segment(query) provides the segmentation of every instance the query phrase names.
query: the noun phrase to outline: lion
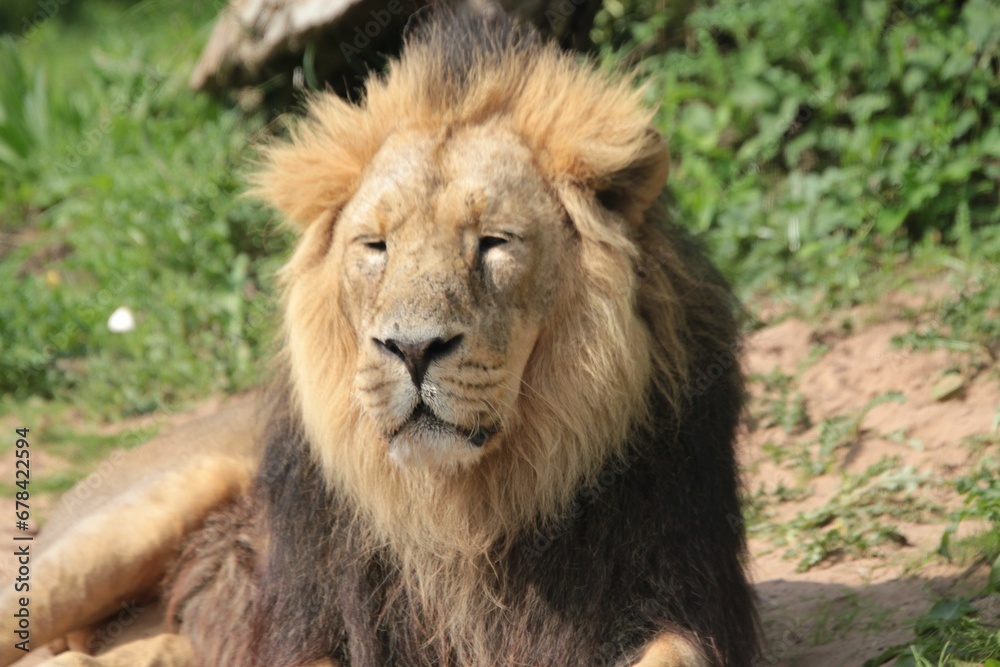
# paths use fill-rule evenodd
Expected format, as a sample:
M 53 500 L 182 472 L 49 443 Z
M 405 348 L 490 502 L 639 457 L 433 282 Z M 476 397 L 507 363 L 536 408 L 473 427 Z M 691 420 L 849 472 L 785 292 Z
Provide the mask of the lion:
M 253 191 L 299 230 L 301 237 L 282 273 L 284 342 L 261 431 L 262 452 L 251 487 L 213 498 L 178 532 L 174 551 L 151 557 L 167 606 L 164 634 L 92 658 L 70 652 L 54 659 L 58 665 L 200 665 L 213 667 L 591 665 L 658 667 L 749 666 L 757 651 L 756 602 L 744 568 L 746 553 L 734 448 L 744 395 L 739 363 L 730 363 L 739 349 L 738 305 L 726 283 L 687 234 L 667 220 L 660 196 L 667 178 L 668 151 L 634 80 L 563 53 L 505 15 L 469 16 L 438 9 L 411 31 L 402 55 L 355 106 L 330 94 L 317 94 L 289 139 L 266 145 Z M 100 548 L 109 556 L 124 537 L 115 533 Z M 70 551 L 57 543 L 48 551 L 68 562 Z M 70 629 L 72 612 L 60 613 L 59 633 Z M 116 596 L 96 592 L 106 610 Z M 690 382 L 711 367 L 710 382 Z M 122 512 L 122 526 L 142 521 Z

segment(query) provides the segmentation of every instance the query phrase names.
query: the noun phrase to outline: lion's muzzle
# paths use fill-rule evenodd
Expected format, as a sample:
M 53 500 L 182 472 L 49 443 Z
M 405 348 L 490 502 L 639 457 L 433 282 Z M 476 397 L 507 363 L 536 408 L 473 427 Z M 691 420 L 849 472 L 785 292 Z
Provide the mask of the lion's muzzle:
M 451 336 L 446 340 L 440 337 L 414 341 L 408 341 L 401 339 L 386 338 L 384 341 L 373 337 L 373 341 L 380 350 L 398 358 L 403 362 L 414 384 L 419 391 L 428 367 L 434 361 L 449 355 L 455 351 L 461 342 L 462 335 Z
M 442 420 L 422 399 L 405 422 L 389 436 L 389 453 L 398 464 L 406 466 L 425 465 L 440 469 L 447 469 L 470 464 L 478 459 L 484 446 L 500 430 L 498 425 L 478 425 L 472 428 L 467 428 Z

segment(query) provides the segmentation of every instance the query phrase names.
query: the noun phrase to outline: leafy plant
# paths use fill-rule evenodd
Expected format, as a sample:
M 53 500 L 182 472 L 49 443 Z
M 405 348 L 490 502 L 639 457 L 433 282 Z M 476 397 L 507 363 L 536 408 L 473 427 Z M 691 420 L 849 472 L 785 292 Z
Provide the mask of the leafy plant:
M 893 667 L 950 667 L 964 665 L 980 665 L 984 667 L 1000 667 L 1000 630 L 986 626 L 977 619 L 976 611 L 967 598 L 941 599 L 913 623 L 917 640 L 889 647 L 877 657 L 866 661 L 862 667 L 878 667 L 892 660 Z M 984 593 L 977 597 L 992 594 Z
M 843 475 L 839 491 L 821 507 L 807 512 L 799 512 L 792 520 L 777 524 L 759 524 L 753 530 L 770 535 L 775 544 L 787 547 L 786 557 L 799 557 L 798 571 L 805 571 L 829 559 L 840 556 L 860 557 L 870 555 L 881 547 L 889 544 L 904 545 L 906 540 L 893 524 L 884 522 L 886 518 L 920 521 L 931 515 L 940 514 L 940 508 L 920 498 L 914 493 L 917 488 L 933 481 L 929 476 L 907 467 L 900 467 L 897 459 L 887 457 L 858 475 Z
M 894 659 L 893 666 L 916 667 L 970 663 L 1000 667 L 1000 628 L 988 624 L 980 615 L 972 602 L 980 601 L 979 607 L 993 607 L 995 620 L 1000 603 L 1000 502 L 1000 480 L 996 473 L 995 462 L 991 461 L 972 474 L 962 476 L 955 483 L 955 487 L 965 498 L 964 507 L 952 516 L 952 525 L 944 532 L 939 550 L 944 555 L 950 557 L 955 547 L 953 540 L 960 522 L 973 518 L 987 521 L 992 525 L 985 533 L 965 540 L 976 545 L 980 562 L 992 562 L 986 586 L 974 596 L 940 600 L 925 614 L 915 621 L 913 640 L 891 647 L 876 658 L 865 663 L 865 667 L 876 667 Z
M 989 364 L 996 362 L 1000 353 L 1000 278 L 995 269 L 985 271 L 974 281 L 955 294 L 941 301 L 934 310 L 932 319 L 924 326 L 895 337 L 893 341 L 894 345 L 911 349 L 947 349 L 955 351 L 977 353 L 985 357 Z
M 655 53 L 642 61 L 662 107 L 660 122 L 671 142 L 673 161 L 671 192 L 675 217 L 705 234 L 720 263 L 741 287 L 821 287 L 828 302 L 854 303 L 872 274 L 891 272 L 900 255 L 919 245 L 937 247 L 943 242 L 966 257 L 996 258 L 1000 252 L 1000 210 L 996 180 L 1000 174 L 1000 128 L 993 120 L 1000 93 L 995 83 L 995 63 L 1000 53 L 1000 15 L 990 0 L 951 4 L 873 0 L 843 3 L 808 0 L 791 7 L 779 0 L 680 3 L 666 11 L 650 0 L 620 0 L 610 4 L 599 28 L 613 25 L 637 54 Z M 640 25 L 624 30 L 630 19 Z
M 80 108 L 78 97 L 55 94 L 49 83 L 47 71 L 42 67 L 28 67 L 22 54 L 12 41 L 0 39 L 0 168 L 0 191 L 3 195 L 1 210 L 11 211 L 16 206 L 25 204 L 44 207 L 52 203 L 48 197 L 38 197 L 32 182 L 39 177 L 61 143 L 83 132 L 86 110 Z M 11 225 L 10 216 L 4 216 L 0 221 L 0 229 Z
M 944 533 L 941 540 L 939 551 L 942 555 L 951 556 L 953 539 L 961 522 L 971 519 L 988 521 L 992 526 L 986 533 L 1000 537 L 1000 480 L 992 461 L 973 473 L 959 477 L 954 483 L 956 489 L 964 498 L 963 508 L 952 514 L 952 523 Z M 1000 548 L 996 547 L 986 556 L 997 556 L 1000 552 Z
M 795 433 L 807 429 L 811 425 L 802 394 L 798 392 L 793 392 L 795 377 L 782 373 L 777 368 L 767 374 L 756 374 L 748 378 L 749 382 L 759 387 L 759 392 L 755 399 L 754 419 L 763 427 L 779 426 L 787 433 Z

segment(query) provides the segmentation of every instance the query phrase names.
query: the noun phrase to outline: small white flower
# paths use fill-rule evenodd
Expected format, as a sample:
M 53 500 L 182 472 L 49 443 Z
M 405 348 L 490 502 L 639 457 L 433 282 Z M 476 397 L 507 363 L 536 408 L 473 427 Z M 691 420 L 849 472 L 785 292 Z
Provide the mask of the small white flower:
M 135 330 L 135 320 L 132 312 L 128 307 L 122 306 L 114 311 L 109 318 L 107 324 L 109 330 L 114 333 L 125 333 Z

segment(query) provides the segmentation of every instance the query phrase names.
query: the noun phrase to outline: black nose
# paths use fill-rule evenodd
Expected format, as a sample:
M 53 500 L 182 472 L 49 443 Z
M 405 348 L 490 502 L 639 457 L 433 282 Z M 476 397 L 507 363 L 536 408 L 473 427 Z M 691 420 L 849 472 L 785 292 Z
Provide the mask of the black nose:
M 399 339 L 382 339 L 372 338 L 377 347 L 401 359 L 405 365 L 415 386 L 420 387 L 427 369 L 432 361 L 445 357 L 456 349 L 461 341 L 462 335 L 457 335 L 447 340 L 439 337 L 420 341 L 406 341 Z

